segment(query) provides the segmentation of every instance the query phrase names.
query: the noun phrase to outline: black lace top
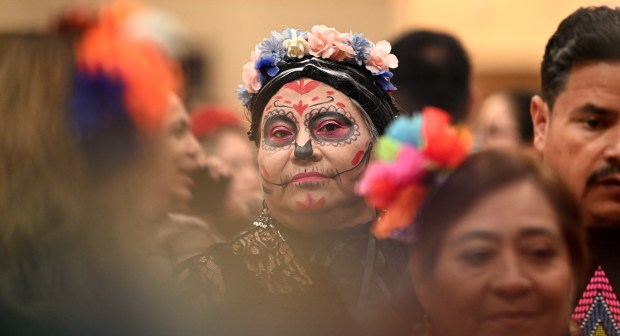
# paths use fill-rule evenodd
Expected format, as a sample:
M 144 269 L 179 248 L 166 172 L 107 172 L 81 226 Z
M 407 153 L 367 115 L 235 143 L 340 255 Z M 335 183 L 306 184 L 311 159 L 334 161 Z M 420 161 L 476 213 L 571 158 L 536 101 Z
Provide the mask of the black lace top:
M 409 253 L 407 247 L 396 241 L 375 239 L 369 232 L 369 223 L 350 228 L 315 234 L 302 233 L 287 229 L 274 222 L 267 225 L 257 226 L 241 234 L 229 242 L 214 245 L 204 253 L 183 263 L 179 270 L 179 286 L 188 298 L 198 304 L 197 311 L 204 315 L 204 321 L 215 334 L 236 335 L 409 335 L 416 308 L 407 266 Z

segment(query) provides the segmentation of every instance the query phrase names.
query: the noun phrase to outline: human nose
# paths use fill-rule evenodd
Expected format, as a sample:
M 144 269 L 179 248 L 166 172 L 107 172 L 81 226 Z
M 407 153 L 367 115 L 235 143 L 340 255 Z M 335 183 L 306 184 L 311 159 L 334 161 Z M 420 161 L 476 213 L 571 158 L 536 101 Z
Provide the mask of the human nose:
M 198 156 L 202 153 L 202 148 L 196 137 L 192 134 L 189 134 L 186 140 L 186 151 L 191 157 Z
M 521 297 L 530 291 L 532 283 L 524 267 L 520 262 L 517 255 L 510 253 L 505 253 L 507 254 L 498 260 L 499 264 L 497 268 L 492 285 L 492 289 L 497 295 L 508 299 Z
M 312 138 L 308 132 L 300 131 L 298 135 L 294 144 L 294 148 L 292 160 L 297 161 L 315 161 L 319 160 L 320 154 L 316 147 L 312 142 Z
M 620 162 L 620 122 L 615 127 L 608 132 L 608 136 L 606 140 L 607 141 L 607 145 L 605 149 L 604 156 L 607 161 L 611 161 Z

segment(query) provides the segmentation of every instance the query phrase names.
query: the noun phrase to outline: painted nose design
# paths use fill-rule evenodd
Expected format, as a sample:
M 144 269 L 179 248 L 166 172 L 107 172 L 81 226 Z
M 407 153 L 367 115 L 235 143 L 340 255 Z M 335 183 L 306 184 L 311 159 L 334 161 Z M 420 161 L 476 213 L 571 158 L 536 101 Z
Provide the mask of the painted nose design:
M 313 152 L 313 151 L 310 138 L 303 146 L 299 146 L 296 142 L 295 145 L 294 155 L 296 159 L 302 160 L 308 159 L 312 156 Z

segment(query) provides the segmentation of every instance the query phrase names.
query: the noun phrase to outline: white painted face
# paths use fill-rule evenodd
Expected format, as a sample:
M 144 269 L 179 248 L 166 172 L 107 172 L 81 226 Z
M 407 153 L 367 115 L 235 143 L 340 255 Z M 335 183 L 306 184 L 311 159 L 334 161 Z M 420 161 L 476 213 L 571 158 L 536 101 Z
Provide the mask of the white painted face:
M 324 83 L 303 78 L 284 85 L 271 99 L 265 107 L 261 123 L 260 145 L 258 159 L 265 200 L 270 209 L 311 215 L 318 212 L 335 210 L 340 207 L 349 207 L 364 203 L 354 192 L 354 184 L 366 167 L 370 155 L 371 137 L 361 111 L 345 94 Z

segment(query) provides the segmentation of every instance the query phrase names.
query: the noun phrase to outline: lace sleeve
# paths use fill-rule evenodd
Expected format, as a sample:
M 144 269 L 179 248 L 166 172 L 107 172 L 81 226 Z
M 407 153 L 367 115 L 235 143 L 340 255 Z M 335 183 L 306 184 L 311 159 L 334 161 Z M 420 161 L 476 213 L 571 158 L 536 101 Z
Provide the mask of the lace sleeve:
M 216 250 L 219 245 L 214 245 L 213 247 L 202 254 L 189 259 L 180 264 L 177 270 L 176 275 L 177 287 L 181 293 L 189 302 L 193 302 L 202 306 L 210 307 L 225 303 L 226 289 L 223 277 L 222 270 L 214 254 L 209 252 Z

